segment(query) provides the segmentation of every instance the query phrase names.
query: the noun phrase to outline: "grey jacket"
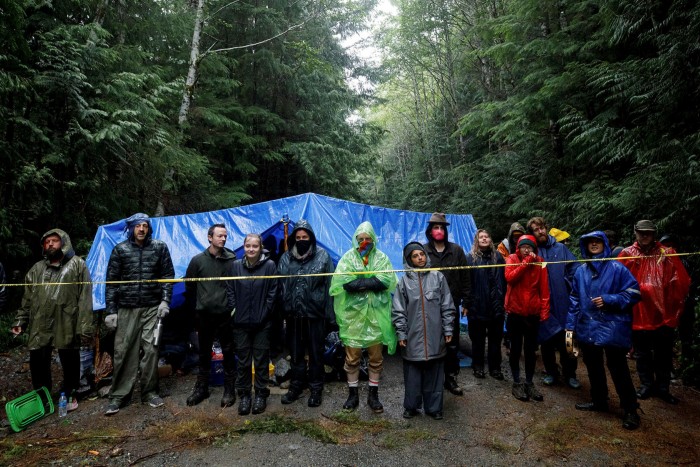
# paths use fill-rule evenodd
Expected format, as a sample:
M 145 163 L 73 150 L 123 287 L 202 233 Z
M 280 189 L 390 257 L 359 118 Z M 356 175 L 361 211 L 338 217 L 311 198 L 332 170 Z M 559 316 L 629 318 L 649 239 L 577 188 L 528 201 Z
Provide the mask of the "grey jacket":
M 446 345 L 444 337 L 452 335 L 452 325 L 456 311 L 447 282 L 443 274 L 437 270 L 424 273 L 409 271 L 400 280 L 393 297 L 392 308 L 392 321 L 396 330 L 398 341 L 407 340 L 407 347 L 400 347 L 402 358 L 411 361 L 423 361 L 437 359 L 446 356 Z M 404 260 L 404 268 L 408 270 L 413 268 Z M 430 267 L 429 259 L 426 268 Z

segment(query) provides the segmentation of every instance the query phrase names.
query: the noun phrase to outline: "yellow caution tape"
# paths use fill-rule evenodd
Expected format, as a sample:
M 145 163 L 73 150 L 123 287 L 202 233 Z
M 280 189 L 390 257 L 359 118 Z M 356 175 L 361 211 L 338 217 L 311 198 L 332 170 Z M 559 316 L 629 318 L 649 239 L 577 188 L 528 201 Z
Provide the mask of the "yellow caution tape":
M 92 285 L 104 284 L 117 285 L 135 283 L 171 283 L 240 280 L 271 279 L 281 279 L 297 277 L 320 277 L 340 275 L 365 275 L 386 273 L 444 271 L 494 268 L 516 266 L 523 263 L 516 263 L 512 264 L 494 264 L 470 266 L 435 267 L 419 269 L 391 269 L 387 270 L 319 273 L 287 275 L 253 276 L 231 276 L 196 278 L 183 278 L 140 280 L 98 281 L 60 282 L 50 283 L 8 283 L 3 286 L 12 287 L 37 286 L 39 285 L 48 286 L 81 285 L 93 284 Z M 662 261 L 665 257 L 698 255 L 700 252 L 667 254 L 664 250 L 660 255 L 647 256 L 649 255 L 585 259 L 536 262 L 526 263 L 530 265 L 535 265 L 545 268 L 549 265 L 556 264 L 581 263 L 605 261 L 613 261 L 643 258 L 658 258 L 658 262 Z

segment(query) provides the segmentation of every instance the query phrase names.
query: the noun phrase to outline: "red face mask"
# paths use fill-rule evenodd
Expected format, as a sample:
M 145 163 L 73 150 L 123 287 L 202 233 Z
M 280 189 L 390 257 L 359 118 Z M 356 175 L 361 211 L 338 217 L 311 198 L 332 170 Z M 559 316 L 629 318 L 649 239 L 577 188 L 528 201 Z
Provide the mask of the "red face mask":
M 445 237 L 445 231 L 442 229 L 433 229 L 431 233 L 434 240 L 439 242 L 444 241 Z

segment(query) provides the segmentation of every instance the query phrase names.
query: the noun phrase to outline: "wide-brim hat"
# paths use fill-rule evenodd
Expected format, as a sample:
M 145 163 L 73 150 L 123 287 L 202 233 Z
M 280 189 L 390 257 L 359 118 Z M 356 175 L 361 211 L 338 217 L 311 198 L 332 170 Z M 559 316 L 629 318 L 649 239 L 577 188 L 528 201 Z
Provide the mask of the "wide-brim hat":
M 429 224 L 435 224 L 450 225 L 450 224 L 446 219 L 446 215 L 440 212 L 436 212 L 431 215 L 431 216 L 429 220 Z

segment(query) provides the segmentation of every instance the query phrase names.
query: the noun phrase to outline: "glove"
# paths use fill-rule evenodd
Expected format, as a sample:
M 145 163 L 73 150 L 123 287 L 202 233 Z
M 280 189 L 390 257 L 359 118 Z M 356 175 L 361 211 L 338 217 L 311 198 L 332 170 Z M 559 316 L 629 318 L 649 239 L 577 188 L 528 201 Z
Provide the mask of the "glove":
M 162 318 L 166 317 L 169 313 L 170 309 L 169 308 L 169 303 L 165 301 L 161 301 L 160 305 L 158 306 L 157 315 L 158 318 Z
M 385 285 L 376 277 L 365 278 L 366 283 L 366 287 L 368 290 L 375 291 L 379 292 L 387 289 L 386 285 Z
M 117 328 L 117 319 L 118 315 L 116 313 L 112 314 L 108 314 L 104 319 L 105 325 L 108 329 L 112 329 L 112 330 Z
M 365 279 L 363 278 L 358 278 L 354 280 L 343 285 L 344 290 L 349 293 L 358 292 L 365 288 L 364 283 Z

